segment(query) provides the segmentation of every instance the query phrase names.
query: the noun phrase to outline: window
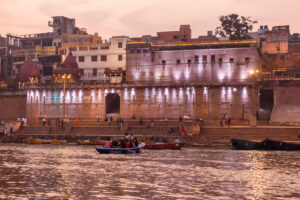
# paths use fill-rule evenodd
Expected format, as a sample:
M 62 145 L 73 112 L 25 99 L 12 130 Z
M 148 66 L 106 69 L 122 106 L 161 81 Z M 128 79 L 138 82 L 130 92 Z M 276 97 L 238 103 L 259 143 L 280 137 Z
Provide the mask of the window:
M 118 42 L 118 48 L 122 48 L 122 42 Z
M 222 63 L 223 61 L 223 59 L 221 58 L 219 58 L 219 63 Z
M 189 59 L 188 61 L 188 65 L 191 65 L 191 60 Z
M 211 62 L 215 62 L 215 55 L 211 55 Z
M 93 76 L 96 76 L 97 74 L 97 68 L 93 68 Z
M 147 53 L 147 49 L 145 49 L 144 48 L 143 53 Z
M 98 50 L 98 47 L 90 47 L 90 50 Z
M 141 50 L 139 49 L 138 48 L 137 53 L 141 53 Z
M 102 55 L 101 57 L 101 61 L 107 61 L 107 56 L 106 55 Z
M 207 55 L 203 55 L 202 58 L 202 62 L 207 62 Z
M 79 62 L 84 62 L 85 61 L 85 57 L 83 56 L 79 56 Z
M 87 51 L 89 49 L 86 47 L 79 47 L 79 50 L 82 51 Z
M 118 55 L 118 60 L 121 61 L 122 61 L 122 55 Z
M 92 62 L 96 62 L 98 58 L 97 56 L 91 56 L 91 60 Z
M 84 75 L 84 69 L 79 69 L 79 75 L 82 76 Z
M 166 60 L 162 60 L 162 65 L 166 65 Z
M 135 53 L 135 50 L 130 50 L 130 53 L 133 54 Z
M 173 35 L 173 39 L 178 39 L 178 35 Z
M 179 58 L 176 62 L 176 64 L 180 64 L 180 60 Z
M 230 63 L 233 63 L 234 62 L 234 58 L 230 58 Z
M 246 63 L 249 63 L 250 59 L 249 57 L 246 57 L 245 60 Z
M 198 63 L 199 61 L 199 56 L 197 55 L 195 55 L 194 58 L 195 63 Z

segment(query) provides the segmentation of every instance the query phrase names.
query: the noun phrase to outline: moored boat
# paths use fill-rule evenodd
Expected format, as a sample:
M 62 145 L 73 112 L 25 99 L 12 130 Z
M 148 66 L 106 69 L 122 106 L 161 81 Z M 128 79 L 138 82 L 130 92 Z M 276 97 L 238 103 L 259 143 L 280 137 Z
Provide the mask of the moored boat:
M 114 148 L 100 147 L 96 147 L 96 150 L 101 154 L 134 154 L 141 153 L 141 152 L 143 148 L 141 145 L 140 147 L 128 148 Z
M 261 142 L 257 142 L 244 140 L 232 139 L 231 141 L 232 145 L 232 148 L 235 150 L 283 150 L 287 151 L 300 150 L 300 143 L 291 143 L 278 141 L 272 140 L 267 139 Z
M 256 150 L 260 148 L 261 142 L 257 142 L 245 140 L 233 139 L 231 139 L 232 147 L 232 149 L 237 150 Z
M 65 140 L 59 140 L 53 139 L 52 142 L 52 144 L 58 145 L 62 145 L 67 143 L 67 141 Z
M 89 140 L 79 140 L 75 143 L 78 145 L 92 145 L 93 143 Z
M 37 139 L 30 139 L 28 140 L 29 144 L 51 144 L 52 140 Z
M 105 145 L 105 141 L 99 140 L 93 140 L 92 143 L 94 145 Z
M 184 143 L 164 143 L 156 142 L 158 143 L 146 144 L 144 147 L 144 149 L 158 149 L 156 150 L 163 149 L 179 150 L 186 144 Z

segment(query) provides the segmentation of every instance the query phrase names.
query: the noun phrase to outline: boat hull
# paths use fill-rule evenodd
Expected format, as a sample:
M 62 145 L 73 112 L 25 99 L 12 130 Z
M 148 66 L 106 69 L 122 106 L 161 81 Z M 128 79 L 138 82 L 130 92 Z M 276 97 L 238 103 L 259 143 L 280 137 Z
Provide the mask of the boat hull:
M 50 140 L 34 139 L 31 139 L 27 142 L 30 144 L 51 144 L 52 141 Z
M 179 150 L 186 144 L 184 143 L 170 143 L 172 144 L 164 143 L 157 143 L 159 144 L 153 143 L 155 144 L 148 144 L 144 146 L 144 149 L 149 149 L 160 150 L 164 149 Z
M 54 140 L 56 139 L 52 140 L 52 144 L 57 145 L 63 145 L 67 143 L 67 141 L 65 140 Z
M 101 148 L 96 147 L 96 150 L 101 154 L 137 154 L 142 152 L 143 147 L 127 148 L 111 148 L 99 147 Z
M 232 149 L 237 150 L 265 150 L 269 151 L 274 150 L 278 150 L 291 151 L 300 150 L 300 144 L 289 143 L 285 142 L 270 140 L 268 140 L 268 139 L 261 142 L 256 142 L 244 140 L 232 139 L 231 141 L 232 145 Z

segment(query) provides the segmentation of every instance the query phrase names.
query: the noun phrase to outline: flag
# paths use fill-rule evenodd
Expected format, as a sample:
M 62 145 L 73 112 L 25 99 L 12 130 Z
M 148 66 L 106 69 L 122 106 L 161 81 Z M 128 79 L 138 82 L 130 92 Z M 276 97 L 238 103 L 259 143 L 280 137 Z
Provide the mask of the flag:
M 182 125 L 181 128 L 181 132 L 185 134 L 187 137 L 188 135 L 184 128 L 184 125 Z

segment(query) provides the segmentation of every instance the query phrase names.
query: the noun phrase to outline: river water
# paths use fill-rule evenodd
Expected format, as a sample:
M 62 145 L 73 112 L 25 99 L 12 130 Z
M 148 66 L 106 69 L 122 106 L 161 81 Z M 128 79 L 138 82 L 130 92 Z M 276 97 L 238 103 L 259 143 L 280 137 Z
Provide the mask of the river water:
M 0 199 L 269 199 L 300 199 L 300 152 L 278 152 L 218 150 L 185 148 L 179 151 L 166 150 L 158 151 L 144 150 L 140 155 L 99 155 L 93 146 L 86 146 L 66 145 L 62 146 L 44 145 L 9 144 L 0 144 Z

